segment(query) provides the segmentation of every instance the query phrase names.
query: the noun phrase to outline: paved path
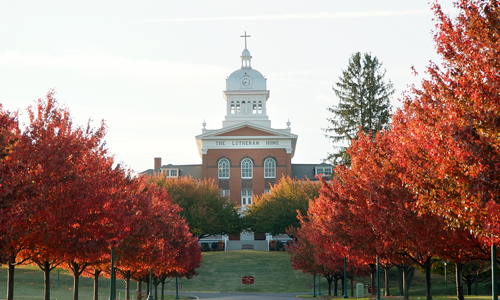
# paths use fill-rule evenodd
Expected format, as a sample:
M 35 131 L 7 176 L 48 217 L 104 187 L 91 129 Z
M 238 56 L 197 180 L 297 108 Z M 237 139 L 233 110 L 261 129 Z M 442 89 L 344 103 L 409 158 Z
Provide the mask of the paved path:
M 212 299 L 214 300 L 221 299 L 228 300 L 226 299 L 241 300 L 266 299 L 272 300 L 297 299 L 296 296 L 304 294 L 306 293 L 209 293 L 187 292 L 183 292 L 179 294 L 192 297 L 196 297 L 199 299 Z

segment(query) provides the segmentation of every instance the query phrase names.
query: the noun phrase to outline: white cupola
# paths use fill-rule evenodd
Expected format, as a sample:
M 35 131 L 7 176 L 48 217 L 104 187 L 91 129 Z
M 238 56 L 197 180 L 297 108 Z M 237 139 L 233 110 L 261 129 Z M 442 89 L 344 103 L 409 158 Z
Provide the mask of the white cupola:
M 226 80 L 226 89 L 223 93 L 227 104 L 227 111 L 225 119 L 223 122 L 223 127 L 234 125 L 241 122 L 250 122 L 269 127 L 272 126 L 267 115 L 266 104 L 270 92 L 267 89 L 266 78 L 258 71 L 251 68 L 251 57 L 250 52 L 247 48 L 246 43 L 246 38 L 250 36 L 245 33 L 245 47 L 241 56 L 241 68 L 231 73 Z

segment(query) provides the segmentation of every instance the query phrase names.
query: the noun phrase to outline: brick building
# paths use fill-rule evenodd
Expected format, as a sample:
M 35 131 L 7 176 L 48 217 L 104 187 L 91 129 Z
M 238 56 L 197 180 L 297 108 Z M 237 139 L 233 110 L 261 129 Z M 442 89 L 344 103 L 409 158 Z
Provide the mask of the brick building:
M 162 172 L 171 177 L 190 175 L 194 178 L 211 178 L 215 179 L 222 193 L 229 196 L 230 200 L 240 206 L 242 211 L 246 210 L 247 206 L 252 204 L 252 196 L 269 192 L 269 187 L 280 179 L 283 175 L 301 179 L 314 179 L 317 174 L 331 173 L 333 166 L 326 164 L 292 164 L 298 136 L 291 132 L 290 122 L 286 122 L 287 127 L 282 129 L 272 128 L 267 112 L 267 102 L 271 93 L 267 88 L 267 79 L 258 71 L 251 67 L 251 56 L 246 46 L 241 55 L 241 68 L 233 72 L 226 80 L 226 89 L 223 93 L 226 104 L 226 113 L 221 129 L 207 129 L 204 123 L 201 135 L 196 136 L 196 141 L 199 153 L 202 159 L 202 165 L 161 165 L 161 158 L 155 158 L 155 164 L 154 169 L 148 170 L 143 173 Z M 238 237 L 231 237 L 231 240 L 245 240 L 266 239 L 266 235 L 255 235 L 251 233 L 243 233 Z M 273 238 L 267 235 L 267 239 Z

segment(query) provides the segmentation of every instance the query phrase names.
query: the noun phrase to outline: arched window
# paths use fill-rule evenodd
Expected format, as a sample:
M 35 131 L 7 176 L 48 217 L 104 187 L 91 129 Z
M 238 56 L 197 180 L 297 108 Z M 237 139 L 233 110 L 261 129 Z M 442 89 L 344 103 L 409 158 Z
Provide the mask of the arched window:
M 276 161 L 272 158 L 267 158 L 264 162 L 264 177 L 267 178 L 275 178 L 276 176 Z
M 229 163 L 228 159 L 222 158 L 224 159 L 220 159 L 218 163 L 218 178 L 221 179 L 228 179 L 229 177 Z
M 238 100 L 236 103 L 235 114 L 240 114 L 241 110 L 240 109 L 240 103 Z
M 235 114 L 235 106 L 234 101 L 231 101 L 230 108 L 230 114 Z
M 251 159 L 247 158 L 246 158 L 242 160 L 241 165 L 241 177 L 245 179 L 251 179 L 253 176 L 253 163 Z

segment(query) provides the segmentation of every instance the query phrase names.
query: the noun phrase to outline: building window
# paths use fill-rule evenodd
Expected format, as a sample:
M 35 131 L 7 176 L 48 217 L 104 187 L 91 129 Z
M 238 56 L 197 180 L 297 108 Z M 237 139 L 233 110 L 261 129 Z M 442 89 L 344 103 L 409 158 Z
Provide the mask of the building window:
M 255 114 L 262 114 L 262 104 L 260 100 L 258 105 L 256 101 L 253 101 L 252 106 L 252 113 Z
M 315 175 L 323 174 L 321 175 L 325 176 L 329 176 L 333 171 L 332 167 L 316 167 L 315 170 Z
M 221 179 L 228 179 L 230 175 L 229 174 L 229 162 L 227 159 L 223 158 L 224 159 L 220 159 L 218 163 L 218 178 Z
M 240 107 L 240 103 L 238 100 L 236 103 L 235 114 L 240 114 L 241 110 Z
M 179 169 L 166 169 L 168 170 L 164 170 L 164 174 L 165 174 L 167 178 L 177 178 L 179 173 L 178 170 Z
M 246 208 L 246 206 L 248 206 L 252 205 L 252 198 L 253 194 L 252 190 L 242 190 L 241 195 L 241 207 L 244 211 Z
M 236 113 L 235 108 L 235 106 L 234 101 L 231 101 L 230 108 L 230 114 L 234 114 Z
M 274 159 L 272 158 L 267 158 L 264 162 L 264 178 L 275 178 L 276 176 L 276 163 Z
M 253 164 L 251 159 L 247 158 L 246 158 L 242 160 L 241 165 L 241 177 L 245 179 L 251 179 L 253 176 Z
M 271 194 L 271 190 L 269 189 L 265 189 L 264 192 L 264 194 Z
M 221 197 L 225 197 L 229 198 L 230 196 L 230 190 L 221 190 L 221 194 L 220 192 Z

